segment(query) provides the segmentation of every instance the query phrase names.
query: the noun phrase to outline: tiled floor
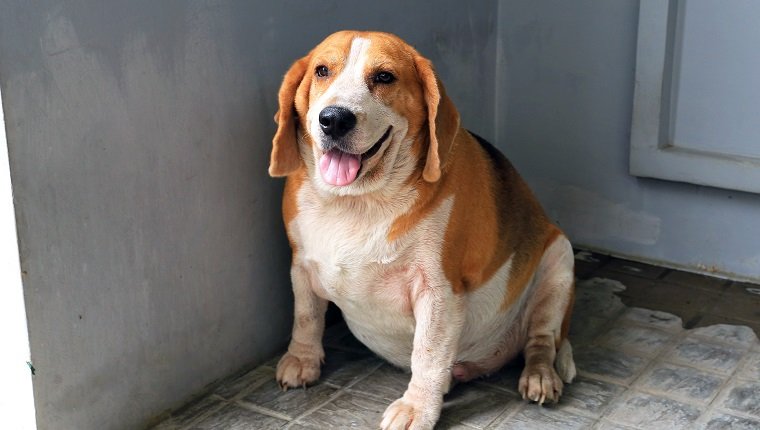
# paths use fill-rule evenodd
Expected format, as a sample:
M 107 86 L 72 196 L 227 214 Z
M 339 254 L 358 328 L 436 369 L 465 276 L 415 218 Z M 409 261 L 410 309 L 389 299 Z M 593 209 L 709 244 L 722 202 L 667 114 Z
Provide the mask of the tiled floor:
M 445 429 L 760 429 L 760 343 L 754 333 L 760 333 L 760 286 L 737 283 L 581 252 L 576 256 L 579 281 L 571 334 L 579 377 L 567 387 L 559 404 L 542 407 L 522 400 L 516 390 L 521 367 L 519 363 L 485 379 L 457 385 L 447 397 L 438 428 Z M 319 385 L 283 392 L 273 378 L 277 357 L 241 377 L 231 379 L 202 400 L 183 409 L 155 429 L 290 429 L 377 428 L 384 408 L 402 394 L 410 377 L 371 354 L 340 324 L 329 329 L 325 339 L 327 357 Z

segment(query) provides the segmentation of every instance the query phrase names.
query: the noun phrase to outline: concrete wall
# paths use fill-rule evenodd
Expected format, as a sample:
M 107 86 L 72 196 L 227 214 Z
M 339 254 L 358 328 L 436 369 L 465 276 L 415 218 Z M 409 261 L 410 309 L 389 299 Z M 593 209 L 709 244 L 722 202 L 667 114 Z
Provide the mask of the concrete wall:
M 532 186 L 552 217 L 563 227 L 575 244 L 638 259 L 731 277 L 760 280 L 760 195 L 629 176 L 628 171 L 638 16 L 638 1 L 609 2 L 589 0 L 571 2 L 502 0 L 498 6 L 497 136 L 500 145 Z
M 290 331 L 292 307 L 288 273 L 289 255 L 278 208 L 282 182 L 266 176 L 278 85 L 288 65 L 332 31 L 345 28 L 378 29 L 399 33 L 435 61 L 470 127 L 488 137 L 494 134 L 495 3 L 389 1 L 360 4 L 349 1 L 296 2 L 232 1 L 0 1 L 0 86 L 3 94 L 32 358 L 37 371 L 33 384 L 39 429 L 130 429 L 144 426 L 157 414 L 178 404 L 214 380 L 270 356 L 285 345 Z

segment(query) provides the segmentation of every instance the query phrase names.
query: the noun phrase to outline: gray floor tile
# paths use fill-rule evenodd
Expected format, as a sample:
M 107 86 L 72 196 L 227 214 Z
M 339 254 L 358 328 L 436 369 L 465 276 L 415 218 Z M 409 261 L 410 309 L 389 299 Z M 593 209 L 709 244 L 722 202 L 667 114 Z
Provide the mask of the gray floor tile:
M 647 357 L 653 357 L 660 353 L 668 344 L 674 334 L 654 328 L 631 324 L 625 321 L 618 321 L 600 342 L 604 346 L 622 352 L 628 351 Z
M 524 367 L 524 363 L 521 358 L 505 366 L 498 371 L 477 380 L 479 384 L 482 383 L 515 393 L 518 393 L 518 385 L 521 374 Z
M 407 373 L 388 364 L 384 364 L 368 376 L 350 387 L 350 390 L 384 400 L 389 403 L 401 397 L 407 388 L 412 373 Z
M 576 284 L 576 296 L 574 309 L 576 313 L 588 313 L 603 319 L 615 317 L 625 309 L 625 307 L 620 299 L 615 293 L 620 292 L 625 290 L 625 286 L 618 282 L 613 280 L 601 278 L 592 278 L 592 279 L 581 281 Z
M 703 340 L 691 338 L 686 338 L 667 354 L 666 360 L 688 365 L 723 374 L 729 374 L 734 371 L 743 355 L 743 349 L 732 346 L 710 342 Z
M 650 391 L 658 392 L 666 396 L 707 404 L 716 396 L 726 378 L 693 368 L 664 363 L 659 363 L 653 368 L 646 372 L 637 382 L 641 388 Z
M 636 430 L 635 427 L 628 426 L 621 424 L 602 420 L 595 425 L 594 430 Z
M 760 418 L 760 381 L 734 381 L 730 386 L 725 389 L 726 394 L 724 395 L 720 405 L 722 408 L 744 413 Z
M 444 421 L 440 421 L 435 425 L 435 430 L 479 430 L 475 428 L 462 423 L 456 423 Z
M 480 429 L 484 428 L 507 411 L 515 410 L 523 404 L 523 400 L 515 394 L 511 394 L 506 392 L 470 383 L 458 385 L 445 397 L 441 420 L 450 422 L 467 424 L 472 427 Z
M 579 375 L 571 384 L 565 384 L 563 395 L 560 400 L 560 404 L 580 410 L 593 415 L 599 416 L 610 403 L 610 402 L 624 391 L 624 387 L 606 382 L 590 379 Z
M 705 430 L 755 430 L 760 429 L 760 421 L 738 417 L 731 415 L 719 413 L 714 413 L 707 421 L 702 428 Z
M 600 347 L 578 351 L 575 355 L 575 361 L 577 369 L 582 373 L 600 376 L 617 381 L 622 384 L 626 384 L 632 381 L 645 366 L 648 362 L 644 358 Z
M 690 334 L 713 339 L 722 342 L 731 343 L 741 347 L 749 348 L 758 343 L 758 339 L 753 330 L 746 326 L 736 325 L 719 324 L 706 327 L 694 328 Z
M 328 349 L 325 354 L 325 362 L 321 370 L 320 382 L 328 382 L 340 386 L 344 386 L 351 383 L 357 379 L 365 376 L 371 371 L 378 367 L 382 363 L 381 359 L 367 351 L 361 351 Z
M 223 402 L 221 400 L 211 397 L 206 397 L 194 403 L 187 405 L 182 409 L 176 412 L 172 420 L 179 425 L 180 428 L 184 428 L 200 418 L 209 414 L 223 406 Z
M 243 407 L 233 404 L 228 404 L 207 417 L 191 426 L 188 430 L 241 430 L 260 429 L 264 430 L 273 429 L 278 429 L 288 424 L 287 421 L 276 418 L 246 409 Z
M 680 332 L 683 328 L 683 323 L 681 319 L 674 314 L 649 309 L 633 307 L 626 310 L 620 318 L 624 320 L 630 321 L 672 332 Z
M 596 317 L 589 313 L 586 313 L 579 310 L 573 317 L 570 327 L 569 336 L 572 345 L 581 345 L 593 343 L 597 338 L 609 329 L 609 319 L 605 318 Z
M 319 430 L 328 429 L 375 429 L 379 427 L 383 413 L 389 404 L 385 402 L 355 394 L 343 393 L 339 397 L 312 413 L 299 419 L 298 428 Z
M 247 391 L 255 388 L 263 384 L 268 381 L 275 379 L 275 372 L 273 368 L 265 367 L 259 367 L 239 377 L 223 384 L 214 393 L 226 399 L 230 399 Z
M 760 347 L 757 347 L 747 354 L 746 359 L 740 370 L 736 375 L 740 378 L 750 380 L 760 381 Z
M 337 389 L 323 384 L 314 385 L 307 388 L 292 388 L 285 391 L 278 385 L 276 381 L 272 380 L 265 383 L 261 386 L 245 395 L 240 401 L 250 403 L 284 415 L 292 419 L 309 409 L 328 400 L 331 396 L 337 392 Z
M 584 429 L 590 428 L 596 420 L 575 414 L 569 412 L 561 409 L 549 407 L 543 407 L 536 404 L 526 404 L 523 408 L 513 415 L 503 421 L 492 427 L 493 429 L 516 430 L 561 430 Z
M 706 313 L 699 319 L 697 326 L 701 327 L 719 324 L 725 324 L 742 326 L 746 326 L 752 329 L 758 337 L 760 334 L 760 318 L 754 320 L 745 320 L 721 315 L 717 315 L 710 313 Z
M 695 407 L 662 397 L 653 396 L 645 393 L 633 392 L 627 396 L 616 401 L 607 417 L 616 422 L 644 429 L 688 429 L 693 428 L 695 422 L 700 415 L 700 410 Z
M 150 430 L 182 430 L 182 427 L 173 419 L 170 418 L 165 420 L 150 428 Z

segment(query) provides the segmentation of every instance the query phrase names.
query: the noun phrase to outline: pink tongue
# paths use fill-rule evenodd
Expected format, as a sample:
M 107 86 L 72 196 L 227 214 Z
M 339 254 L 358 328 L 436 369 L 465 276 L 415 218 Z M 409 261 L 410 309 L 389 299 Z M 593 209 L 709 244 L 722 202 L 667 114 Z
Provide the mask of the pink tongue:
M 340 186 L 351 184 L 355 180 L 360 167 L 360 155 L 349 154 L 336 149 L 332 149 L 321 157 L 319 164 L 320 172 L 323 178 L 328 184 Z

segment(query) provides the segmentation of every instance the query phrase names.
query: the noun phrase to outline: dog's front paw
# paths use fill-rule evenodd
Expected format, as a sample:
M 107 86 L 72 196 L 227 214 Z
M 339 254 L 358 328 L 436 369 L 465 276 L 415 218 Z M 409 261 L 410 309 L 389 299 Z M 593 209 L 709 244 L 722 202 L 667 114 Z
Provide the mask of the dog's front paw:
M 422 430 L 433 429 L 440 413 L 440 406 L 426 405 L 421 403 L 408 400 L 406 394 L 405 396 L 393 402 L 384 412 L 382 422 L 380 426 L 382 430 Z
M 288 352 L 283 355 L 278 363 L 276 373 L 276 378 L 281 387 L 285 390 L 296 387 L 303 387 L 317 381 L 320 375 L 321 358 L 317 357 L 299 357 Z
M 563 384 L 553 366 L 539 365 L 530 366 L 526 365 L 519 380 L 519 391 L 523 398 L 532 400 L 541 404 L 545 402 L 557 402 L 562 393 Z

